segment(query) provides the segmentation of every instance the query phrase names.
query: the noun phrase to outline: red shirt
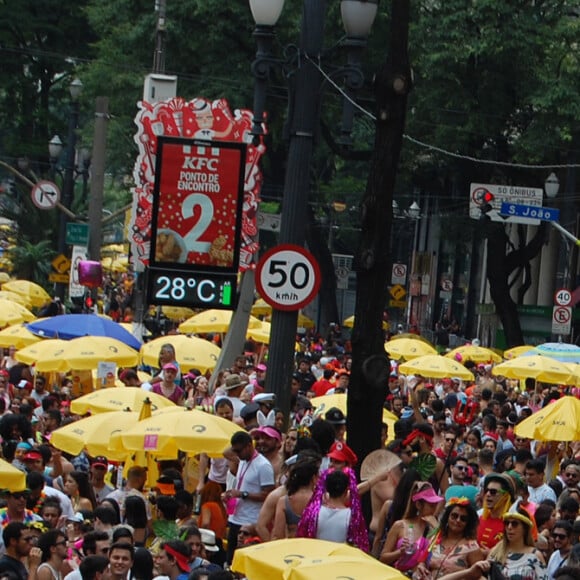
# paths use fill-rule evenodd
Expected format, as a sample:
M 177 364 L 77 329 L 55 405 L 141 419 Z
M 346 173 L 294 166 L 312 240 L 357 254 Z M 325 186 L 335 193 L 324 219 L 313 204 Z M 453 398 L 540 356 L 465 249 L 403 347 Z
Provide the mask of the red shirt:
M 485 518 L 481 516 L 478 529 L 477 540 L 482 549 L 491 549 L 503 538 L 504 524 L 503 519 L 491 517 Z
M 326 379 L 322 378 L 314 383 L 311 390 L 315 393 L 316 397 L 325 395 L 327 391 L 335 386 L 335 385 Z

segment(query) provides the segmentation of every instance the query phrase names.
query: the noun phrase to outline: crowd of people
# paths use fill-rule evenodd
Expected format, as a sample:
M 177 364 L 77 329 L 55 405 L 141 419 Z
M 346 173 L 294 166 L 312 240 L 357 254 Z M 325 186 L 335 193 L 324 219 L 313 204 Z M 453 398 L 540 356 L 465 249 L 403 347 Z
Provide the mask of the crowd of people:
M 298 355 L 291 382 L 292 408 L 288 418 L 276 408 L 275 396 L 266 390 L 267 365 L 247 353 L 236 358 L 231 368 L 220 370 L 214 383 L 194 369 L 181 369 L 169 340 L 159 352 L 159 368 L 144 382 L 135 368 L 119 369 L 119 378 L 126 386 L 153 391 L 177 404 L 215 414 L 239 425 L 222 457 L 177 458 L 159 462 L 159 478 L 147 489 L 148 469 L 134 464 L 127 472 L 106 457 L 91 457 L 84 451 L 73 457 L 50 445 L 53 431 L 80 418 L 71 413 L 72 392 L 65 378 L 55 389 L 45 377 L 18 363 L 9 349 L 0 369 L 0 433 L 3 458 L 27 475 L 23 489 L 3 490 L 0 511 L 0 580 L 24 579 L 41 580 L 111 578 L 228 579 L 242 576 L 235 563 L 236 551 L 255 544 L 295 537 L 313 538 L 352 545 L 416 580 L 476 580 L 480 578 L 527 580 L 580 579 L 580 441 L 567 443 L 535 441 L 516 436 L 514 426 L 562 395 L 562 387 L 507 380 L 491 374 L 492 365 L 467 363 L 476 379 L 468 384 L 453 376 L 431 382 L 421 376 L 402 376 L 393 363 L 385 405 L 397 418 L 393 425 L 383 424 L 382 447 L 361 462 L 346 441 L 346 416 L 338 406 L 319 411 L 311 399 L 348 392 L 352 360 L 346 352 L 318 341 L 312 351 Z M 362 481 L 356 478 L 363 463 L 374 467 Z

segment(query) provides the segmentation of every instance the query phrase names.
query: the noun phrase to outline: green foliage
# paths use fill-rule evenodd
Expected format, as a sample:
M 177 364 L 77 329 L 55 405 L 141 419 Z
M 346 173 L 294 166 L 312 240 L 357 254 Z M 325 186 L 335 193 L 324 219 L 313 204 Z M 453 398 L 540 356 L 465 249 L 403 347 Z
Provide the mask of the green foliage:
M 52 247 L 52 240 L 47 240 L 34 244 L 24 240 L 9 250 L 9 257 L 13 266 L 12 273 L 16 278 L 28 280 L 35 282 L 42 286 L 47 287 L 48 274 L 51 272 L 51 261 L 56 255 Z
M 163 520 L 154 520 L 153 523 L 153 529 L 155 536 L 163 541 L 177 540 L 180 539 L 179 534 L 179 529 L 175 521 Z

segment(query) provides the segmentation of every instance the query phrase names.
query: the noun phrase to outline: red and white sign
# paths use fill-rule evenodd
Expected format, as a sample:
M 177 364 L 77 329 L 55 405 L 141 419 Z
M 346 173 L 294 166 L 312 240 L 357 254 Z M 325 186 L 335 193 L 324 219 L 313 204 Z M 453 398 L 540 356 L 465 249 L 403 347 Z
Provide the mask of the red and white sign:
M 136 185 L 133 189 L 133 205 L 129 231 L 132 259 L 137 271 L 142 271 L 149 263 L 152 238 L 153 190 L 160 137 L 178 137 L 216 141 L 242 143 L 246 145 L 244 194 L 239 269 L 243 271 L 252 265 L 253 257 L 258 250 L 256 217 L 260 200 L 259 196 L 262 180 L 259 162 L 265 151 L 262 136 L 256 146 L 251 135 L 253 114 L 250 110 L 242 109 L 230 110 L 227 101 L 220 99 L 212 102 L 199 97 L 187 102 L 180 97 L 154 103 L 138 102 L 139 111 L 135 119 L 137 133 L 134 138 L 139 150 L 133 172 L 133 177 Z M 201 207 L 196 206 L 193 211 L 202 213 Z M 264 135 L 267 129 L 263 126 Z
M 554 296 L 554 303 L 558 306 L 570 306 L 572 299 L 572 293 L 567 289 L 563 288 L 558 290 L 557 290 Z
M 159 138 L 154 198 L 153 227 L 150 262 L 152 266 L 165 266 L 169 264 L 194 264 L 198 266 L 212 266 L 234 271 L 238 270 L 240 230 L 240 222 L 243 198 L 245 146 L 241 144 L 197 141 L 174 138 Z
M 405 285 L 407 276 L 407 265 L 400 263 L 395 263 L 392 267 L 392 271 L 391 284 L 398 284 Z
M 571 330 L 572 308 L 565 306 L 553 306 L 552 329 L 552 333 L 555 334 L 566 335 L 570 334 Z
M 60 199 L 60 191 L 55 183 L 48 181 L 38 181 L 31 191 L 31 195 L 34 205 L 40 209 L 46 210 L 54 208 Z
M 311 302 L 317 294 L 320 286 L 321 279 L 320 270 L 317 262 L 310 252 L 299 246 L 288 244 L 284 244 L 273 248 L 264 254 L 257 266 L 256 273 L 256 283 L 257 289 L 263 299 L 274 308 L 287 311 L 298 310 Z

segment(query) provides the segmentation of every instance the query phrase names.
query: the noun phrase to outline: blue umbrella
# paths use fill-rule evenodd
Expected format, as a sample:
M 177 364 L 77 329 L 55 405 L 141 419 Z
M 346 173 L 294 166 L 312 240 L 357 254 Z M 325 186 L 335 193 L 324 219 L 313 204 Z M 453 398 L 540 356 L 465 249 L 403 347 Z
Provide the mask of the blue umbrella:
M 29 331 L 36 335 L 48 338 L 58 338 L 64 340 L 69 340 L 84 336 L 102 336 L 116 339 L 137 350 L 141 348 L 141 343 L 138 339 L 116 322 L 99 316 L 94 314 L 69 314 L 65 315 L 60 315 L 36 321 L 26 325 Z
M 539 345 L 520 356 L 542 355 L 566 363 L 580 363 L 580 347 L 576 345 L 568 343 L 551 342 Z

